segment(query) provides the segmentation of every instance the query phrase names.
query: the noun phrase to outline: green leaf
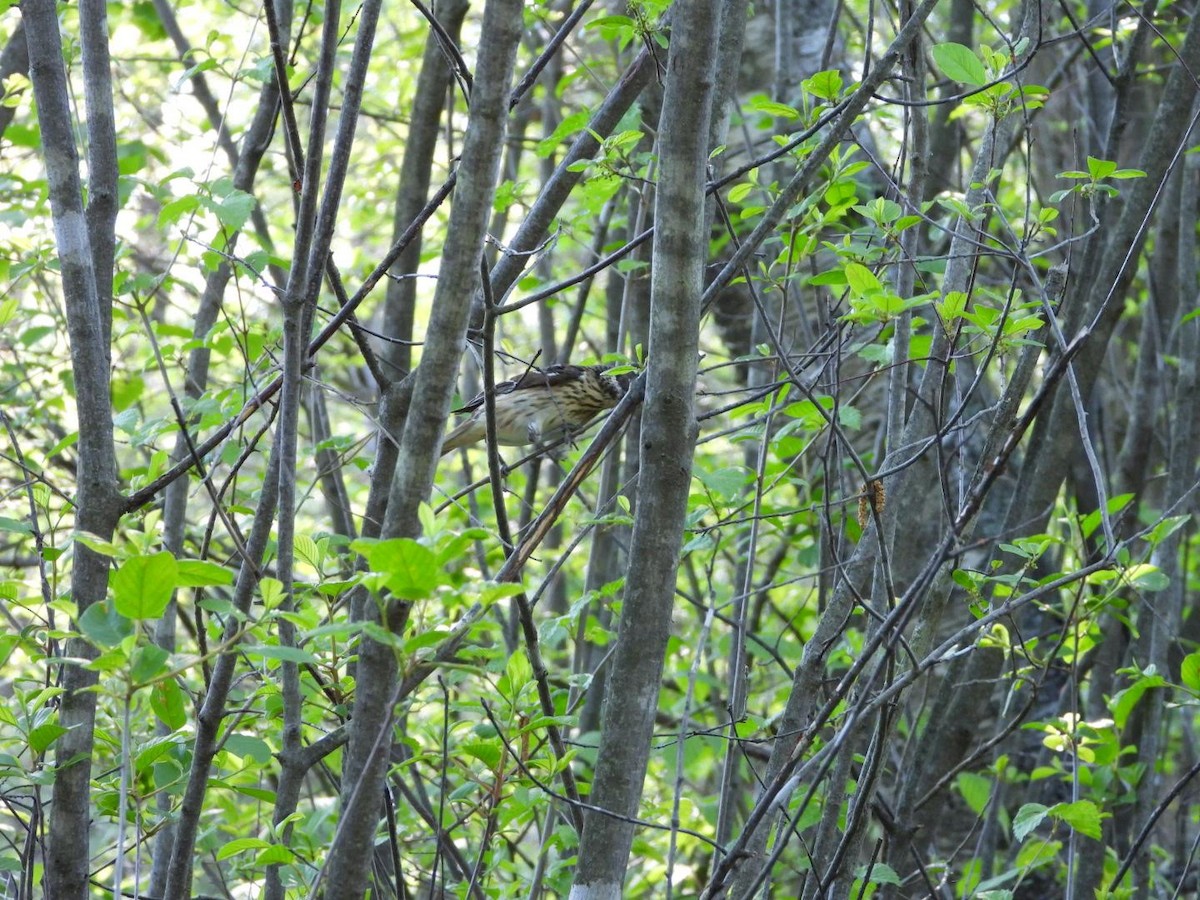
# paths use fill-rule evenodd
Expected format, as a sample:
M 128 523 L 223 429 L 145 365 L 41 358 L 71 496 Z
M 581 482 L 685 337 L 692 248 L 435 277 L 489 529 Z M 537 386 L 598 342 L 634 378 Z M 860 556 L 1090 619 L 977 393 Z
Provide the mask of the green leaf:
M 233 573 L 227 568 L 205 560 L 177 560 L 177 587 L 203 587 L 227 585 L 233 583 Z
M 217 851 L 216 857 L 218 861 L 226 859 L 248 850 L 259 850 L 270 846 L 268 841 L 258 838 L 240 838 L 227 843 Z
M 868 204 L 855 205 L 854 210 L 882 226 L 897 221 L 903 209 L 895 202 L 884 198 L 877 198 Z
M 448 632 L 442 629 L 432 629 L 418 632 L 404 642 L 403 648 L 406 655 L 413 655 L 419 650 L 429 647 L 437 646 L 447 639 Z
M 29 735 L 29 746 L 36 753 L 43 753 L 57 738 L 66 733 L 68 729 L 55 722 L 47 722 L 32 729 Z
M 458 742 L 455 749 L 480 761 L 488 768 L 494 770 L 499 766 L 502 756 L 499 742 L 476 739 Z
M 1088 171 L 1091 178 L 1096 181 L 1100 181 L 1114 173 L 1117 169 L 1117 165 L 1114 161 L 1099 159 L 1089 155 L 1087 158 Z
M 272 754 L 269 745 L 261 739 L 253 736 L 238 734 L 231 734 L 224 742 L 223 749 L 243 759 L 248 758 L 264 765 L 270 762 Z
M 254 196 L 237 189 L 231 189 L 228 194 L 218 200 L 209 200 L 204 202 L 216 215 L 221 224 L 232 230 L 240 230 L 248 219 L 255 206 Z
M 110 389 L 114 410 L 122 411 L 128 408 L 142 396 L 145 388 L 145 381 L 140 375 L 134 374 L 126 377 L 115 376 L 112 380 Z
M 756 185 L 750 182 L 742 182 L 731 188 L 728 194 L 728 199 L 730 203 L 739 203 L 747 197 Z
M 351 622 L 343 619 L 325 624 L 304 632 L 305 641 L 311 641 L 321 637 L 332 636 L 340 640 L 349 640 L 354 638 L 362 631 L 363 623 L 359 622 Z
M 835 269 L 809 277 L 805 280 L 805 284 L 820 286 L 842 286 L 846 284 L 847 280 L 845 272 L 841 269 Z
M 22 330 L 19 339 L 22 345 L 28 348 L 38 343 L 43 338 L 54 334 L 56 330 L 53 326 L 40 326 L 38 327 L 33 327 Z
M 956 784 L 966 803 L 977 816 L 982 816 L 990 798 L 992 783 L 990 779 L 975 773 L 961 772 L 956 778 Z
M 13 319 L 18 309 L 18 302 L 14 296 L 0 302 L 0 328 L 7 326 Z
M 1059 859 L 1059 854 L 1062 848 L 1062 841 L 1049 839 L 1034 839 L 1025 844 L 1018 853 L 1015 862 L 1018 867 L 1027 870 L 1048 865 Z
M 1134 493 L 1123 493 L 1110 498 L 1106 504 L 1106 511 L 1110 516 L 1115 515 L 1125 508 L 1134 498 Z M 1102 521 L 1100 510 L 1094 510 L 1082 519 L 1080 526 L 1081 532 L 1085 538 L 1091 536 Z
M 860 410 L 847 404 L 843 404 L 838 407 L 838 421 L 839 425 L 848 430 L 856 430 L 861 428 L 863 418 Z
M 102 648 L 112 648 L 133 632 L 133 623 L 116 611 L 109 601 L 93 603 L 78 619 L 79 630 L 92 644 Z
M 134 759 L 134 769 L 139 772 L 144 772 L 151 767 L 165 755 L 169 754 L 178 744 L 175 736 L 168 735 L 149 740 L 138 745 Z
M 832 209 L 843 208 L 850 208 L 857 199 L 857 185 L 852 181 L 846 180 L 832 182 L 824 191 L 823 198 Z
M 801 421 L 807 428 L 822 428 L 826 423 L 826 418 L 822 416 L 816 404 L 810 400 L 802 400 L 789 404 L 783 408 L 782 413 L 787 416 Z M 823 409 L 831 409 L 833 404 L 832 397 L 818 397 L 817 401 Z
M 874 863 L 869 868 L 869 884 L 883 884 L 899 886 L 902 882 L 895 870 L 891 867 L 882 863 Z M 868 867 L 864 864 L 856 869 L 856 878 L 861 879 L 868 874 Z
M 813 96 L 829 101 L 835 101 L 841 94 L 844 84 L 841 73 L 837 70 L 826 70 L 816 73 L 802 82 L 803 89 Z
M 1156 547 L 1190 520 L 1191 515 L 1180 515 L 1166 518 L 1156 524 L 1148 534 L 1146 538 L 1151 547 Z
M 597 30 L 603 40 L 619 40 L 623 45 L 636 34 L 636 23 L 631 17 L 617 15 L 609 15 L 597 18 L 588 24 L 585 28 Z
M 262 599 L 264 608 L 269 610 L 278 607 L 284 596 L 284 588 L 282 583 L 277 579 L 270 577 L 265 577 L 260 580 L 258 587 L 258 591 Z
M 186 69 L 174 82 L 171 89 L 172 93 L 179 93 L 185 82 L 198 74 L 216 69 L 217 63 L 216 59 L 208 58 Z
M 851 292 L 858 296 L 863 297 L 882 290 L 882 285 L 872 271 L 862 264 L 852 262 L 845 265 L 845 277 Z
M 1164 686 L 1168 683 L 1161 675 L 1150 674 L 1141 676 L 1130 685 L 1113 696 L 1108 705 L 1112 713 L 1114 722 L 1118 728 L 1124 728 L 1131 713 L 1147 690 Z
M 965 590 L 972 594 L 979 594 L 980 587 L 984 580 L 984 576 L 980 573 L 971 570 L 959 569 L 955 569 L 952 574 L 953 581 Z
M 167 650 L 155 644 L 148 644 L 138 648 L 134 654 L 130 669 L 130 677 L 134 683 L 146 683 L 164 671 L 170 655 Z
M 1170 579 L 1156 566 L 1149 564 L 1138 564 L 1127 568 L 1125 575 L 1134 586 L 1141 590 L 1149 592 L 1156 592 L 1164 590 L 1170 585 Z
M 934 45 L 931 51 L 935 61 L 944 74 L 951 79 L 968 85 L 981 86 L 987 83 L 987 75 L 981 60 L 974 52 L 964 45 L 952 42 Z
M 732 500 L 740 496 L 746 486 L 754 480 L 754 473 L 744 467 L 736 466 L 709 471 L 698 471 L 697 476 L 707 489 L 723 500 Z
M 351 546 L 366 558 L 372 571 L 383 575 L 383 586 L 397 598 L 414 600 L 430 596 L 443 581 L 443 573 L 438 565 L 434 552 L 423 545 L 406 537 L 381 541 L 356 540 Z
M 175 224 L 183 217 L 191 213 L 199 207 L 201 201 L 193 194 L 187 194 L 163 205 L 158 217 L 158 225 L 161 229 Z
M 501 696 L 507 698 L 515 703 L 518 699 L 521 691 L 533 681 L 533 671 L 526 655 L 522 651 L 511 655 L 508 659 L 503 676 L 497 682 L 497 688 Z
M 268 804 L 274 803 L 277 795 L 273 791 L 240 783 L 232 783 L 215 778 L 211 778 L 208 783 L 210 788 L 219 788 L 240 794 Z
M 1022 806 L 1014 818 L 1012 826 L 1014 838 L 1019 842 L 1023 841 L 1032 831 L 1038 827 L 1047 815 L 1048 807 L 1035 803 L 1029 803 Z
M 1049 814 L 1065 822 L 1074 830 L 1097 841 L 1101 839 L 1101 824 L 1102 815 L 1095 803 L 1089 800 L 1081 800 L 1069 803 L 1060 803 L 1050 807 Z
M 553 726 L 569 728 L 579 723 L 576 716 L 563 715 L 565 716 L 539 716 L 529 721 L 517 730 L 516 734 L 521 735 L 534 732 Z M 747 720 L 739 725 L 745 727 L 745 734 L 739 726 L 739 737 L 748 737 L 759 732 L 760 724 Z
M 1184 686 L 1195 692 L 1200 692 L 1200 651 L 1196 651 L 1186 656 L 1181 663 L 1181 681 Z
M 0 532 L 5 532 L 26 535 L 32 535 L 32 528 L 27 522 L 6 517 L 0 515 Z
M 119 550 L 113 542 L 104 540 L 85 532 L 76 532 L 73 538 L 75 542 L 82 544 L 94 552 L 109 558 L 117 557 Z M 47 455 L 53 455 L 61 449 L 56 447 Z
M 173 679 L 165 679 L 155 683 L 151 688 L 150 697 L 151 708 L 162 723 L 170 730 L 176 731 L 182 728 L 187 722 L 183 691 Z
M 255 866 L 262 867 L 273 865 L 286 865 L 295 861 L 295 854 L 287 847 L 281 844 L 272 844 L 255 855 Z
M 1000 543 L 1000 549 L 1004 551 L 1032 561 L 1038 559 L 1053 542 L 1053 538 L 1048 535 L 1036 535 L 1028 537 L 1017 539 L 1012 543 Z
M 502 599 L 507 599 L 521 593 L 524 589 L 523 584 L 488 582 L 477 585 L 477 599 L 482 606 L 487 607 Z
M 310 652 L 301 648 L 272 645 L 255 645 L 244 648 L 243 652 L 249 657 L 255 657 L 294 662 L 298 664 L 316 664 L 319 660 Z
M 775 102 L 764 99 L 757 99 L 750 104 L 755 111 L 778 118 L 794 119 L 799 118 L 799 112 L 795 108 L 782 103 Z
M 308 535 L 304 534 L 296 534 L 294 541 L 294 548 L 296 557 L 315 569 L 320 569 L 323 555 L 317 542 Z
M 137 620 L 157 618 L 162 615 L 168 604 L 177 582 L 178 566 L 172 554 L 165 550 L 154 554 L 134 556 L 122 563 L 111 579 L 116 611 L 129 618 Z
M 18 634 L 0 634 L 0 668 L 2 668 L 8 663 L 11 658 L 13 653 L 19 648 L 27 649 L 28 643 L 22 635 Z

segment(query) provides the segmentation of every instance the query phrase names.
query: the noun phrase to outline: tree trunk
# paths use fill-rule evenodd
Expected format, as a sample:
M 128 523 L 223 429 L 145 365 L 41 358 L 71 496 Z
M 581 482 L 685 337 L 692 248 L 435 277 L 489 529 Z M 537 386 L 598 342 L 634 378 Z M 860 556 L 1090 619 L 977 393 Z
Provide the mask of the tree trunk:
M 707 242 L 704 189 L 716 43 L 720 21 L 719 3 L 692 0 L 681 7 L 671 41 L 659 141 L 661 172 L 657 187 L 647 397 L 641 433 L 641 479 L 653 488 L 642 492 L 635 519 L 622 613 L 607 688 L 597 763 L 571 896 L 572 900 L 601 900 L 620 897 L 649 755 L 661 674 L 671 618 L 696 431 L 693 400 L 697 361 L 701 282 Z

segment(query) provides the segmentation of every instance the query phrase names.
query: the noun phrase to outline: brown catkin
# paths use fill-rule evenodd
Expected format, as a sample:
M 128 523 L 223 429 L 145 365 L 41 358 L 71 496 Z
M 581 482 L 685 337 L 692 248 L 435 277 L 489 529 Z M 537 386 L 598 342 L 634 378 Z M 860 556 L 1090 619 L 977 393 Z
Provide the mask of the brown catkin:
M 882 515 L 884 511 L 886 502 L 886 492 L 882 480 L 876 479 L 863 486 L 858 498 L 858 521 L 860 528 L 865 529 L 873 507 L 876 514 Z

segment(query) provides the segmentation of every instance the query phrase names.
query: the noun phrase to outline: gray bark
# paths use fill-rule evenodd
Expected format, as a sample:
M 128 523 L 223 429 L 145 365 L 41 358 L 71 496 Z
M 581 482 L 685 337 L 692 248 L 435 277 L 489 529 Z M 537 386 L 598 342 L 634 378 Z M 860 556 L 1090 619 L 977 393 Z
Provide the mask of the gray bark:
M 65 301 L 79 430 L 75 529 L 109 540 L 121 514 L 109 396 L 109 351 L 112 226 L 110 198 L 101 196 L 85 215 L 56 8 L 54 0 L 30 0 L 21 7 L 28 45 L 29 71 L 37 106 Z M 66 730 L 55 745 L 56 761 L 45 872 L 46 895 L 67 900 L 83 900 L 89 893 L 90 776 L 96 709 L 96 673 L 72 664 L 64 666 L 58 723 Z M 71 578 L 72 598 L 80 615 L 105 598 L 110 560 L 77 543 Z M 93 659 L 96 650 L 78 635 L 67 640 L 65 654 L 72 659 Z M 103 10 L 89 7 L 87 38 L 94 42 L 103 32 Z M 92 171 L 92 178 L 103 196 L 116 177 L 115 163 L 112 171 Z M 89 108 L 108 105 L 108 119 L 111 123 L 111 97 L 103 96 L 103 84 L 89 96 Z M 97 109 L 97 142 L 103 148 L 106 139 L 105 116 Z M 101 148 L 93 158 L 99 167 L 111 161 Z M 107 45 L 90 48 L 92 53 L 106 54 Z
M 118 167 L 106 3 L 102 0 L 80 0 L 79 9 L 88 141 L 87 147 L 88 195 L 86 213 L 104 347 L 111 343 L 112 318 L 112 287 L 116 241 L 115 227 L 118 199 Z
M 452 71 L 441 49 L 438 35 L 431 31 L 427 38 L 414 96 L 394 212 L 393 226 L 394 236 L 398 237 L 418 215 L 426 202 L 430 186 L 433 158 L 440 134 L 440 127 L 447 89 L 452 82 Z M 417 281 L 415 276 L 420 262 L 422 242 L 419 234 L 406 248 L 390 269 L 391 279 L 387 286 L 382 331 L 386 339 L 393 341 L 381 355 L 386 374 L 391 380 L 406 375 L 411 367 L 411 350 Z M 457 40 L 469 3 L 465 0 L 454 0 L 438 7 L 439 20 L 450 39 Z
M 647 398 L 641 433 L 641 490 L 635 522 L 617 643 L 611 664 L 596 770 L 571 895 L 572 900 L 597 900 L 620 897 L 649 755 L 660 680 L 669 630 L 697 429 L 693 405 L 697 360 L 702 270 L 706 255 L 705 174 L 720 4 L 714 0 L 692 0 L 679 7 L 671 41 L 660 134 L 661 175 L 657 186 Z

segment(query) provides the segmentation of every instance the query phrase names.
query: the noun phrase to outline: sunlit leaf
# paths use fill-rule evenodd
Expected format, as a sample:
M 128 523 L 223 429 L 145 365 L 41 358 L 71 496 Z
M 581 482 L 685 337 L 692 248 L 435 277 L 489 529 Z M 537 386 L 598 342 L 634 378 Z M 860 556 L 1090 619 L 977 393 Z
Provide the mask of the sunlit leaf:
M 962 44 L 950 42 L 933 45 L 931 52 L 935 61 L 944 74 L 952 80 L 975 86 L 983 86 L 987 81 L 987 76 L 983 64 L 974 52 Z
M 115 609 L 121 614 L 131 619 L 147 619 L 160 617 L 170 601 L 171 595 L 177 584 L 178 568 L 174 556 L 166 550 L 146 556 L 140 555 L 132 557 L 123 562 L 111 578 Z

